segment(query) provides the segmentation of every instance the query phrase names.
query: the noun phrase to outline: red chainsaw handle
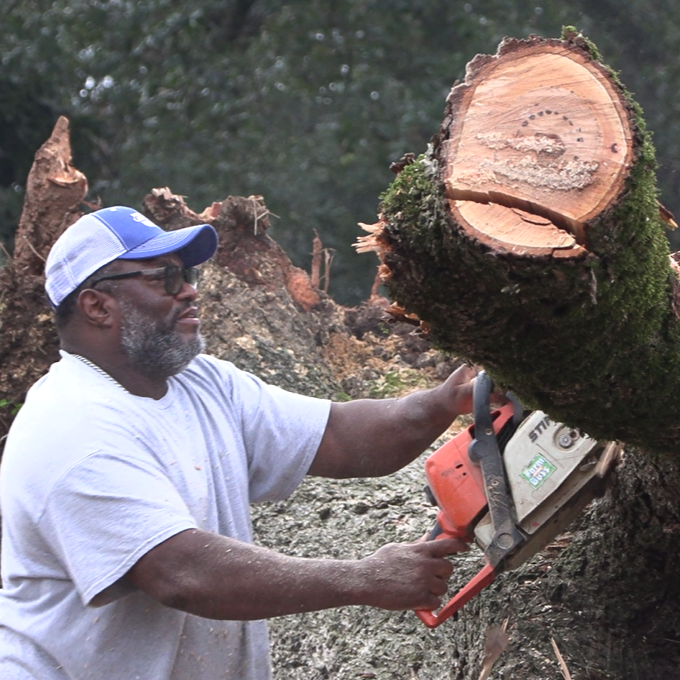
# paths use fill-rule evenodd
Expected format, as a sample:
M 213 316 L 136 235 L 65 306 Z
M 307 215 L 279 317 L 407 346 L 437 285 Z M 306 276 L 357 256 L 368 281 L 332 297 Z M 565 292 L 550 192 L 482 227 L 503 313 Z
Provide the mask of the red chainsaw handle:
M 471 599 L 480 592 L 494 580 L 496 575 L 494 568 L 488 562 L 484 567 L 437 612 L 424 610 L 416 610 L 415 613 L 422 622 L 429 628 L 435 628 L 445 621 L 466 604 Z

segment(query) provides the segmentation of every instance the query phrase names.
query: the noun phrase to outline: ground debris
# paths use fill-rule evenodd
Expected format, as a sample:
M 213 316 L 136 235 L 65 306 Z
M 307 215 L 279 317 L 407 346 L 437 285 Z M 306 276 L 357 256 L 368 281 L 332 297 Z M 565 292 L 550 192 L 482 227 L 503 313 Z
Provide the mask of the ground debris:
M 490 626 L 487 631 L 485 643 L 485 654 L 482 665 L 482 669 L 478 680 L 487 680 L 495 663 L 506 648 L 510 638 L 507 632 L 508 618 L 500 625 Z

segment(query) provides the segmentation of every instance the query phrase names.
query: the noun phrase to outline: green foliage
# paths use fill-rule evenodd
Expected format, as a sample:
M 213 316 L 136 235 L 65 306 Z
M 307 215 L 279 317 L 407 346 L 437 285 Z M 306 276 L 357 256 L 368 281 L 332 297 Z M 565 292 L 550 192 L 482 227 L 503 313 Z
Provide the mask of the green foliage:
M 655 90 L 650 95 L 675 107 L 680 73 L 674 61 L 676 37 L 671 29 L 679 11 L 661 0 L 652 0 L 658 14 L 669 13 L 660 36 L 647 25 L 641 1 L 612 13 L 625 16 L 603 40 L 585 2 L 545 2 L 539 7 L 513 0 L 455 3 L 445 0 L 297 0 L 282 3 L 271 0 L 24 0 L 11 0 L 0 5 L 0 237 L 9 248 L 32 156 L 62 112 L 72 120 L 74 162 L 90 179 L 92 199 L 99 195 L 105 204 L 125 203 L 138 207 L 144 193 L 154 186 L 169 186 L 197 210 L 230 194 L 263 194 L 270 210 L 279 217 L 272 232 L 298 265 L 308 268 L 314 228 L 327 246 L 336 249 L 330 293 L 341 302 L 354 303 L 366 297 L 375 273 L 375 259 L 355 255 L 351 246 L 358 233 L 357 221 L 374 221 L 379 195 L 393 178 L 387 166 L 407 152 L 421 153 L 438 129 L 451 84 L 463 77 L 465 64 L 478 52 L 493 53 L 503 36 L 559 35 L 562 25 L 575 24 L 598 43 L 610 63 L 630 59 L 616 44 L 616 31 L 637 25 L 646 50 L 664 40 L 663 72 L 668 93 Z M 668 139 L 680 146 L 680 129 L 673 133 L 668 107 Z M 634 91 L 637 68 L 621 75 Z M 658 58 L 645 72 L 660 68 Z
M 6 399 L 0 399 L 0 409 L 5 409 L 5 408 L 9 409 L 9 415 L 13 417 L 17 414 L 23 404 L 21 403 L 16 403 L 9 401 Z
M 337 392 L 333 397 L 333 401 L 340 402 L 347 402 L 352 400 L 351 396 L 345 392 Z

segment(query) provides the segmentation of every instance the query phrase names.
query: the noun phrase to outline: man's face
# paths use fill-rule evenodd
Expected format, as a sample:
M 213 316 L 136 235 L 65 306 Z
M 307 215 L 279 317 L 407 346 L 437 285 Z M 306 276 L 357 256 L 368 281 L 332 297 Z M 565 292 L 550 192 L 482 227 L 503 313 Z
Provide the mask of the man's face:
M 154 379 L 170 377 L 182 371 L 194 357 L 204 349 L 204 342 L 199 332 L 200 323 L 195 302 L 197 293 L 193 287 L 185 283 L 176 295 L 167 294 L 163 274 L 159 276 L 141 276 L 118 281 L 113 294 L 120 310 L 120 340 L 122 348 L 130 361 L 140 373 Z M 181 262 L 175 254 L 144 260 L 117 261 L 116 274 L 173 265 L 181 267 Z

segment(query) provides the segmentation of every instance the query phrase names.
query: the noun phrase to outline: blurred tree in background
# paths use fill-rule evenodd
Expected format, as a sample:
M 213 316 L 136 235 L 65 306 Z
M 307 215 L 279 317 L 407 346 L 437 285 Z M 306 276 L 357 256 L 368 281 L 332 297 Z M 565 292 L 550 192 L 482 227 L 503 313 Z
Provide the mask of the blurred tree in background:
M 357 221 L 373 222 L 380 194 L 394 177 L 387 166 L 407 152 L 421 153 L 439 126 L 447 93 L 475 53 L 493 53 L 503 36 L 559 36 L 563 25 L 575 25 L 592 39 L 642 105 L 658 149 L 663 203 L 680 214 L 680 5 L 673 0 L 562 0 L 530 5 L 519 0 L 452 2 L 448 0 L 139 0 L 4 0 L 0 9 L 0 238 L 9 251 L 23 199 L 23 190 L 34 153 L 48 135 L 59 113 L 71 119 L 75 163 L 91 180 L 90 200 L 138 206 L 144 193 L 154 186 L 169 186 L 197 210 L 228 195 L 262 194 L 275 216 L 273 234 L 298 265 L 307 268 L 315 228 L 326 246 L 336 250 L 330 292 L 337 301 L 350 305 L 366 298 L 374 276 L 375 260 L 354 255 L 351 245 L 358 233 Z

